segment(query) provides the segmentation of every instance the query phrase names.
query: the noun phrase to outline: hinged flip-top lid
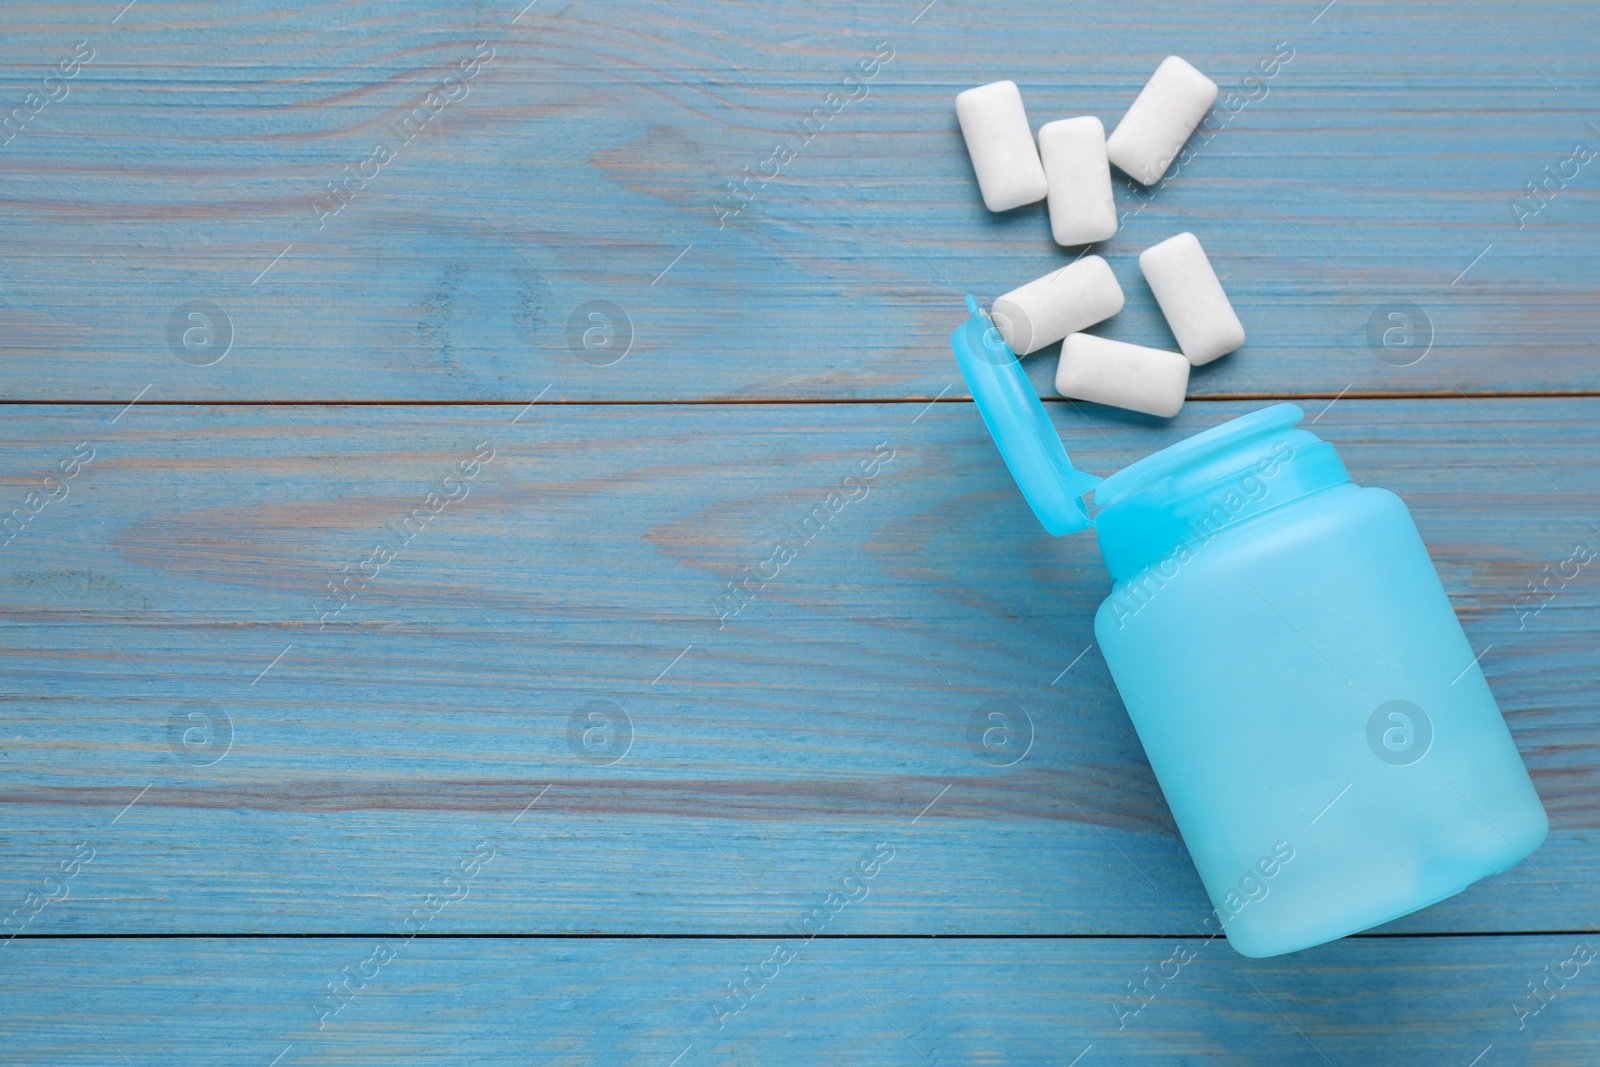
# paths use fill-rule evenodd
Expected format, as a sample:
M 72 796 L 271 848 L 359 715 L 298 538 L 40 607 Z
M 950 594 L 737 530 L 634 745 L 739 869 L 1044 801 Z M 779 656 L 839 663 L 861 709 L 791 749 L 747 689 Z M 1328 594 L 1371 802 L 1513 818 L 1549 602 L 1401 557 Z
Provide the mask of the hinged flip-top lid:
M 1102 479 L 1073 468 L 1062 442 L 1019 361 L 972 295 L 966 297 L 970 318 L 951 333 L 952 348 L 977 407 L 1001 455 L 1030 506 L 1048 532 L 1057 536 L 1087 528 L 1092 524 L 1082 497 L 1096 487 Z

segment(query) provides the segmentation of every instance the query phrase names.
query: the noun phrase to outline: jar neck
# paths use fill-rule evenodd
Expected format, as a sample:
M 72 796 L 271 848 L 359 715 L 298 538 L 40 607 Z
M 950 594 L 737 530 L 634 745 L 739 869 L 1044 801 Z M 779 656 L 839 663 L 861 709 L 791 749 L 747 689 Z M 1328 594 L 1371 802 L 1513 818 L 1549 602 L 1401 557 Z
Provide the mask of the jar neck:
M 1283 404 L 1247 415 L 1157 453 L 1106 480 L 1095 497 L 1102 506 L 1094 525 L 1107 567 L 1115 581 L 1127 578 L 1170 557 L 1182 547 L 1208 542 L 1223 531 L 1320 490 L 1351 482 L 1334 448 L 1310 432 L 1294 427 L 1303 413 L 1293 405 Z

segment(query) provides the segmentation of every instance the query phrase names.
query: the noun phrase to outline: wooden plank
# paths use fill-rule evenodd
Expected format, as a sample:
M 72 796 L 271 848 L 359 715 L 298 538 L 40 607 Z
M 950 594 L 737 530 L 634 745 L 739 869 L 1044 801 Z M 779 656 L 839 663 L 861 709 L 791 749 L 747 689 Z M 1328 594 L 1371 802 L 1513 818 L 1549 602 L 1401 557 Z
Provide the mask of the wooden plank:
M 946 342 L 968 289 L 989 299 L 1072 256 L 1051 244 L 1042 207 L 995 217 L 982 210 L 953 118 L 952 95 L 978 81 L 1010 76 L 1022 86 L 1035 122 L 1092 112 L 1113 125 L 1161 56 L 1180 51 L 1231 91 L 1196 157 L 1153 197 L 1120 183 L 1116 196 L 1131 216 L 1104 251 L 1124 282 L 1129 306 L 1103 332 L 1140 343 L 1172 344 L 1135 265 L 1137 251 L 1185 228 L 1203 238 L 1251 334 L 1246 348 L 1194 375 L 1195 395 L 1381 395 L 1593 390 L 1591 319 L 1600 273 L 1588 236 L 1600 218 L 1592 165 L 1572 162 L 1575 144 L 1597 139 L 1588 100 L 1600 79 L 1600 8 L 1572 3 L 1340 3 L 1318 16 L 1315 4 L 1183 5 L 1156 13 L 1110 0 L 983 9 L 835 0 L 788 10 L 721 0 L 520 7 L 414 0 L 327 5 L 254 0 L 186 3 L 5 8 L 0 14 L 0 105 L 14 107 L 82 40 L 95 53 L 61 100 L 43 106 L 0 151 L 0 388 L 9 399 L 204 400 L 444 399 L 526 401 L 549 387 L 549 399 L 896 398 L 963 394 Z M 414 136 L 392 129 L 483 41 L 495 57 Z M 1373 354 L 1368 330 L 1401 304 L 1422 309 L 1408 348 Z M 776 179 L 735 200 L 726 187 L 760 171 L 781 138 L 792 155 Z M 1513 205 L 1551 167 L 1555 191 L 1519 210 Z M 326 188 L 363 168 L 336 216 Z M 1048 394 L 1054 348 L 1029 363 Z M 592 324 L 603 356 L 572 344 Z M 395 158 L 362 167 L 386 136 Z M 587 315 L 610 308 L 617 334 Z M 1245 85 L 1265 60 L 1273 77 Z
M 2 949 L 9 979 L 0 990 L 9 1062 L 108 1065 L 250 1063 L 281 1066 L 409 1062 L 635 1063 L 682 1067 L 771 1061 L 861 1065 L 971 1063 L 1312 1065 L 1370 1063 L 1591 1065 L 1600 1051 L 1600 1008 L 1593 962 L 1593 934 L 1531 937 L 1358 939 L 1271 961 L 1247 961 L 1224 946 L 1197 940 L 855 940 L 741 939 L 724 941 L 423 939 L 17 941 Z M 745 978 L 753 974 L 743 1010 L 730 1012 L 728 986 Z M 1532 999 L 1526 986 L 1552 974 L 1550 1000 Z M 352 993 L 334 1002 L 325 989 L 349 973 Z M 1128 985 L 1149 981 L 1147 1000 L 1135 1014 Z
M 13 505 L 88 441 L 94 457 L 0 550 L 0 900 L 18 904 L 86 840 L 96 853 L 67 900 L 33 917 L 29 932 L 389 932 L 476 843 L 500 851 L 468 897 L 433 920 L 436 932 L 752 933 L 788 928 L 881 841 L 896 850 L 892 878 L 836 922 L 840 933 L 1188 933 L 1207 904 L 1091 638 L 1090 615 L 1107 587 L 1095 545 L 1087 538 L 1047 538 L 1011 486 L 970 404 L 481 407 L 15 407 L 4 424 L 3 486 Z M 1594 707 L 1600 594 L 1587 568 L 1534 615 L 1525 589 L 1581 542 L 1595 544 L 1600 400 L 1340 401 L 1314 416 L 1359 481 L 1399 491 L 1413 511 L 1553 818 L 1552 838 L 1536 859 L 1404 922 L 1402 931 L 1587 930 L 1597 913 Z M 1052 414 L 1083 468 L 1101 473 L 1257 404 L 1193 403 L 1170 425 L 1051 404 Z M 972 715 L 994 699 L 1012 703 L 1034 736 L 1025 758 L 1003 767 L 968 738 Z M 721 620 L 727 583 L 792 539 L 798 554 L 741 611 Z M 434 493 L 460 494 L 404 541 L 394 527 Z M 347 604 L 323 598 L 346 565 L 372 576 Z M 828 510 L 864 461 L 884 457 L 862 497 Z M 616 763 L 624 732 L 584 718 L 595 706 L 631 723 L 631 747 Z M 399 553 L 383 565 L 368 564 L 379 541 Z

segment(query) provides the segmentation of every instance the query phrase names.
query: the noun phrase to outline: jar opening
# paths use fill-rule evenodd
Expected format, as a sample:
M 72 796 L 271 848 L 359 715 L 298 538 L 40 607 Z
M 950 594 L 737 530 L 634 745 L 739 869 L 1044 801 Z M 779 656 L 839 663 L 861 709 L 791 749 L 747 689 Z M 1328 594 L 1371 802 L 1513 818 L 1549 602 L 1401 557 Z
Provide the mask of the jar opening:
M 1232 446 L 1258 435 L 1293 428 L 1304 418 L 1304 411 L 1293 403 L 1279 403 L 1234 419 L 1194 435 L 1138 461 L 1106 478 L 1095 490 L 1095 503 L 1103 507 L 1130 493 L 1144 488 L 1208 456 L 1220 454 Z
M 1119 580 L 1157 563 L 1181 548 L 1209 542 L 1226 528 L 1324 488 L 1349 482 L 1349 477 L 1333 447 L 1306 430 L 1295 428 L 1304 413 L 1294 404 L 1279 404 L 1214 427 L 1129 466 L 1106 480 L 1096 492 L 1096 502 L 1102 505 L 1094 526 L 1112 579 Z

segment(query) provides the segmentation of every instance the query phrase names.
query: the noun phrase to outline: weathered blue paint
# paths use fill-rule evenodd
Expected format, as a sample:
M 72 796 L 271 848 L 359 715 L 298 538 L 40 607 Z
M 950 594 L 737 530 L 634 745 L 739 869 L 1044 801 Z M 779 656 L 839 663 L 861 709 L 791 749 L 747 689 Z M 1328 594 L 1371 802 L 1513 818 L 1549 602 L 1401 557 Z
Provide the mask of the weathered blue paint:
M 713 0 L 568 6 L 395 1 L 324 7 L 259 0 L 171 9 L 143 2 L 112 25 L 86 8 L 15 4 L 0 13 L 0 104 L 11 107 L 80 39 L 96 50 L 62 101 L 48 105 L 1 151 L 0 376 L 5 397 L 126 401 L 151 384 L 150 400 L 530 399 L 544 388 L 565 399 L 932 397 L 954 383 L 945 340 L 968 290 L 990 299 L 1073 256 L 1051 243 L 1043 205 L 994 216 L 982 208 L 953 115 L 953 95 L 978 81 L 1009 76 L 1021 86 L 1034 124 L 1083 113 L 1114 123 L 1161 57 L 1178 51 L 1218 81 L 1225 93 L 1208 139 L 1153 198 L 1120 181 L 1123 230 L 1102 248 L 1123 282 L 1129 306 L 1100 332 L 1142 344 L 1173 343 L 1135 264 L 1138 251 L 1186 228 L 1200 234 L 1250 333 L 1244 349 L 1194 375 L 1195 395 L 1367 394 L 1593 390 L 1591 308 L 1600 270 L 1586 237 L 1600 220 L 1596 162 L 1578 168 L 1533 216 L 1512 203 L 1596 134 L 1600 9 L 1581 3 L 1338 3 L 1314 21 L 1321 4 L 1017 5 L 1001 10 L 909 2 L 807 4 L 790 10 Z M 213 367 L 184 365 L 166 347 L 170 315 L 190 300 L 212 301 L 231 316 L 234 350 Z M 1372 313 L 1397 301 L 1418 304 L 1432 319 L 1433 353 L 1403 369 L 1373 358 L 1366 339 Z M 593 367 L 570 351 L 567 325 L 582 306 L 604 299 L 631 319 L 632 350 L 620 365 Z M 481 43 L 495 56 L 411 139 L 393 129 Z M 1029 362 L 1046 393 L 1055 347 Z M 393 149 L 391 162 L 368 164 L 379 141 Z M 333 182 L 347 206 L 329 218 Z M 769 163 L 780 140 L 794 158 Z

